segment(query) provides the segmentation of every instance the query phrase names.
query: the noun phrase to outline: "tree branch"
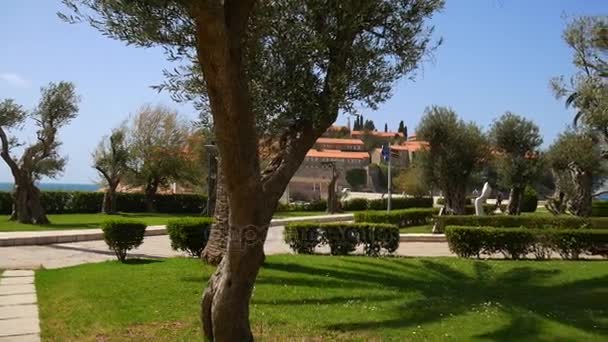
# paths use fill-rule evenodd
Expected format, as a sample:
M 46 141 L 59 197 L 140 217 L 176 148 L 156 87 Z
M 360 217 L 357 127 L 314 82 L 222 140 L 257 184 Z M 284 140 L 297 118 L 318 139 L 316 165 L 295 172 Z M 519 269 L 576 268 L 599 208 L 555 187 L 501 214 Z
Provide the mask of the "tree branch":
M 16 177 L 19 172 L 19 168 L 17 164 L 12 158 L 10 155 L 9 144 L 9 142 L 6 134 L 3 128 L 0 125 L 0 135 L 1 145 L 2 143 L 0 154 L 3 159 L 8 165 L 11 170 L 12 174 Z

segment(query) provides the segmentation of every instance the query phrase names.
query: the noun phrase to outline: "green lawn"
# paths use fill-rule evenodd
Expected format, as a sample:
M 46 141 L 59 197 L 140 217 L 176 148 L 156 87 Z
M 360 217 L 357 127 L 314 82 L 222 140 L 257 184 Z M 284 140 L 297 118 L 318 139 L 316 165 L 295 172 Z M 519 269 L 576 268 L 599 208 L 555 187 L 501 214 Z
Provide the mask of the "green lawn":
M 284 218 L 299 217 L 314 216 L 323 215 L 327 215 L 327 211 L 288 211 L 284 212 L 276 212 L 273 216 L 273 218 Z
M 404 234 L 411 233 L 432 233 L 432 225 L 423 225 L 421 226 L 417 226 L 400 228 L 400 233 Z
M 389 258 L 309 256 L 269 256 L 256 284 L 251 306 L 252 329 L 259 340 L 269 341 L 282 340 L 383 340 L 405 341 L 409 340 L 566 341 L 598 341 L 608 339 L 608 261 L 573 262 L 569 261 L 480 261 L 450 258 Z M 37 271 L 36 278 L 43 340 L 48 341 L 199 341 L 198 311 L 201 293 L 212 268 L 192 259 L 177 258 L 126 264 L 111 262 L 84 265 L 62 269 Z
M 33 231 L 52 230 L 75 229 L 99 228 L 101 222 L 111 218 L 129 218 L 143 221 L 148 225 L 161 225 L 166 224 L 169 219 L 180 217 L 194 216 L 195 215 L 177 214 L 153 213 L 122 213 L 116 215 L 94 214 L 69 214 L 47 215 L 52 224 L 44 225 L 39 225 L 23 224 L 7 220 L 9 216 L 0 216 L 0 231 Z

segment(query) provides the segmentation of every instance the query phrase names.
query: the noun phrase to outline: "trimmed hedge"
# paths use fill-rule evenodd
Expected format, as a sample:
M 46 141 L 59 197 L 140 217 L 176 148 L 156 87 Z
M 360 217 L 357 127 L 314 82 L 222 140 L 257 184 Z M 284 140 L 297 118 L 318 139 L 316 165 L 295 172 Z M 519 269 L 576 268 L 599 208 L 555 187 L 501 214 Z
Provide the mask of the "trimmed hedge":
M 461 257 L 478 257 L 482 254 L 489 255 L 499 253 L 510 259 L 518 259 L 526 257 L 528 253 L 533 253 L 537 259 L 547 258 L 551 252 L 555 252 L 565 259 L 577 259 L 583 254 L 593 255 L 601 254 L 608 258 L 608 230 L 568 229 L 539 230 L 520 228 L 470 227 L 450 226 L 446 228 L 446 237 L 451 251 Z
M 355 222 L 361 223 L 363 222 L 382 223 L 393 224 L 399 227 L 409 227 L 430 224 L 433 216 L 438 214 L 439 209 L 435 208 L 417 208 L 413 209 L 409 209 L 395 210 L 390 212 L 382 211 L 368 211 L 355 213 L 354 216 Z
M 387 210 L 388 198 L 370 200 L 361 198 L 354 198 L 343 202 L 342 203 L 342 209 L 346 211 L 378 210 Z M 395 198 L 391 198 L 391 209 L 425 208 L 433 208 L 433 200 L 429 197 L 422 197 L 418 198 L 414 197 L 397 197 Z
M 48 214 L 91 213 L 97 213 L 101 212 L 104 193 L 100 192 L 58 191 L 41 191 L 41 201 L 43 206 Z M 206 196 L 195 194 L 159 194 L 155 196 L 155 203 L 158 212 L 165 213 L 200 213 L 206 204 Z M 144 194 L 138 193 L 117 193 L 117 207 L 120 212 L 142 212 L 146 211 L 145 200 Z M 11 192 L 0 192 L 0 214 L 4 214 L 9 215 L 12 211 L 12 205 L 13 201 Z
M 213 219 L 208 217 L 202 217 L 200 218 L 186 218 L 169 220 L 167 224 L 167 232 L 170 238 L 172 249 L 188 252 L 192 257 L 200 257 L 203 250 L 208 242 L 211 226 Z
M 435 216 L 434 219 L 437 224 L 437 231 L 442 232 L 446 226 L 461 226 L 480 227 L 485 226 L 489 227 L 516 228 L 520 227 L 540 229 L 549 228 L 574 229 L 586 228 L 601 229 L 608 229 L 608 218 L 584 218 L 573 216 L 523 216 L 505 215 L 483 216 L 459 215 L 447 215 L 443 216 Z
M 104 234 L 104 240 L 108 246 L 115 254 L 120 262 L 125 262 L 128 251 L 141 245 L 142 244 L 146 228 L 146 224 L 140 221 L 120 219 L 115 219 L 102 222 L 101 227 Z
M 365 253 L 370 256 L 376 256 L 380 255 L 381 250 L 385 250 L 389 254 L 393 253 L 399 246 L 399 232 L 396 226 L 388 224 L 364 223 L 324 223 L 305 222 L 301 223 L 293 223 L 286 226 L 284 232 L 284 240 L 294 252 L 301 254 L 312 254 L 316 246 L 329 245 L 331 255 L 345 255 L 355 250 L 357 246 L 363 245 Z
M 528 187 L 525 188 L 522 198 L 521 208 L 521 212 L 535 212 L 537 208 L 538 204 L 538 198 L 536 190 L 528 186 Z

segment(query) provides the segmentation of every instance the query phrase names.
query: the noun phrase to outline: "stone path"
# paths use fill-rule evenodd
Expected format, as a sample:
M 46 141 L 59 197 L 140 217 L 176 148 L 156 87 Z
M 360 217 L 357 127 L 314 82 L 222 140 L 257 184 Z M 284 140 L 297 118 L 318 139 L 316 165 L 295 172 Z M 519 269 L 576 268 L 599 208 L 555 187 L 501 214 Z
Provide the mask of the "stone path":
M 0 279 L 0 342 L 36 341 L 40 341 L 40 333 L 36 291 L 34 283 L 34 272 L 30 270 L 5 270 Z
M 82 242 L 50 244 L 52 245 L 0 247 L 0 268 L 7 269 L 36 269 L 42 267 L 50 269 L 76 265 L 85 263 L 98 262 L 115 259 L 114 254 L 109 250 L 104 241 L 82 241 Z M 161 258 L 184 255 L 171 249 L 169 237 L 165 235 L 145 237 L 144 242 L 139 248 L 128 253 L 130 257 L 153 258 Z M 396 254 L 402 256 L 452 256 L 446 242 L 401 242 Z M 267 255 L 292 253 L 288 246 L 283 240 L 283 226 L 270 227 L 264 248 Z M 328 250 L 320 249 L 319 252 L 328 252 Z

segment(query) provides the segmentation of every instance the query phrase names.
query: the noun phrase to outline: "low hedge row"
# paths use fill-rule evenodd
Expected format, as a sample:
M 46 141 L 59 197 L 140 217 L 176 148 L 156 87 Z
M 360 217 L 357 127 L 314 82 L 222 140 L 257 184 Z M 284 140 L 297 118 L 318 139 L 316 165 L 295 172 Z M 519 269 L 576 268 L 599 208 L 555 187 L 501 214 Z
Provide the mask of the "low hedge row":
M 472 227 L 448 226 L 446 230 L 446 237 L 451 251 L 461 257 L 478 257 L 482 254 L 490 255 L 497 253 L 503 254 L 505 258 L 516 259 L 525 258 L 530 252 L 538 259 L 548 258 L 553 252 L 558 253 L 563 259 L 577 259 L 583 254 L 592 255 L 600 254 L 608 258 L 608 230 L 572 229 L 555 229 L 545 230 L 518 228 Z
M 87 213 L 97 213 L 101 212 L 104 193 L 100 192 L 56 191 L 43 191 L 41 194 L 41 201 L 48 214 Z M 195 194 L 159 194 L 155 196 L 155 204 L 158 212 L 167 213 L 200 213 L 206 204 L 206 196 Z M 117 207 L 119 211 L 126 212 L 141 212 L 146 211 L 145 198 L 143 193 L 117 193 Z M 13 201 L 11 192 L 0 192 L 0 214 L 10 214 L 12 211 L 12 205 Z
M 460 226 L 480 227 L 485 226 L 490 227 L 513 228 L 519 227 L 526 228 L 534 228 L 538 229 L 549 228 L 574 229 L 584 228 L 603 229 L 608 229 L 608 218 L 593 217 L 589 218 L 584 218 L 572 216 L 524 216 L 502 215 L 482 216 L 460 215 L 446 215 L 433 217 L 437 224 L 437 230 L 442 233 L 444 228 L 451 225 Z
M 167 224 L 167 232 L 171 241 L 171 246 L 174 250 L 178 250 L 188 252 L 191 256 L 200 257 L 203 250 L 207 244 L 213 219 L 208 217 L 203 217 L 199 218 L 186 218 L 169 220 Z
M 413 209 L 408 209 L 394 210 L 390 212 L 382 211 L 370 211 L 358 212 L 354 214 L 354 221 L 360 223 L 365 222 L 382 223 L 393 224 L 400 228 L 430 224 L 433 216 L 438 214 L 439 209 L 435 208 L 415 208 Z
M 388 198 L 378 199 L 371 199 L 371 200 L 360 198 L 353 198 L 342 203 L 342 209 L 346 211 L 380 210 L 387 210 Z M 433 201 L 431 197 L 422 197 L 418 198 L 412 197 L 397 197 L 395 198 L 391 198 L 391 209 L 425 208 L 432 208 L 433 204 Z
M 294 252 L 302 254 L 312 254 L 316 246 L 328 245 L 332 255 L 345 255 L 355 250 L 357 246 L 363 245 L 366 254 L 372 256 L 378 256 L 383 249 L 390 254 L 394 252 L 399 246 L 399 231 L 396 225 L 372 223 L 321 223 L 308 222 L 304 223 L 291 223 L 286 226 L 284 232 L 284 240 Z

